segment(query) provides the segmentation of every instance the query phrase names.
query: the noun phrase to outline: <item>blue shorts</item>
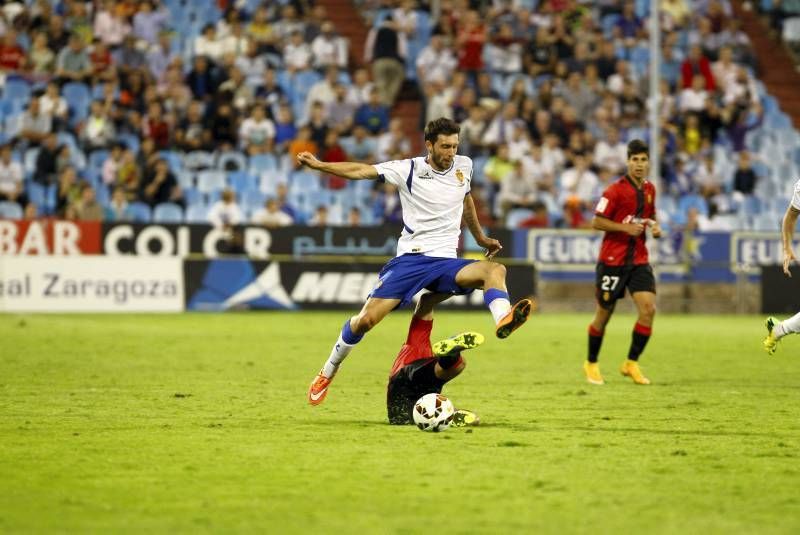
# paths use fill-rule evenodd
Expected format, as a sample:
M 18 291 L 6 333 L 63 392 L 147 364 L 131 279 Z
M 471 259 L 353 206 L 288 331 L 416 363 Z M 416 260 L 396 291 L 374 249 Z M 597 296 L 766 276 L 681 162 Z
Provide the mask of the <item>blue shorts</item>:
M 411 302 L 414 296 L 423 289 L 438 293 L 448 293 L 454 295 L 463 295 L 471 293 L 473 289 L 461 287 L 455 281 L 457 273 L 464 267 L 477 261 L 453 258 L 430 257 L 419 254 L 408 253 L 390 260 L 379 272 L 379 281 L 368 297 L 387 299 L 400 299 L 401 303 L 397 306 L 404 306 Z

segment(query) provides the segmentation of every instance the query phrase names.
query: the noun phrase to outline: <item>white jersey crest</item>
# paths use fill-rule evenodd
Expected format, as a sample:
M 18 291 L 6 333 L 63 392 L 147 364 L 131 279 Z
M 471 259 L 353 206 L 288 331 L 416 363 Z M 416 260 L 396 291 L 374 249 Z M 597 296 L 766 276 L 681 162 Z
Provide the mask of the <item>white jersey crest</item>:
M 460 234 L 464 198 L 470 192 L 473 169 L 472 159 L 457 154 L 450 169 L 440 172 L 435 171 L 423 157 L 385 162 L 374 166 L 377 171 L 385 180 L 398 188 L 402 207 L 404 227 L 398 242 L 397 256 L 408 253 L 420 253 L 429 256 L 455 258 Z

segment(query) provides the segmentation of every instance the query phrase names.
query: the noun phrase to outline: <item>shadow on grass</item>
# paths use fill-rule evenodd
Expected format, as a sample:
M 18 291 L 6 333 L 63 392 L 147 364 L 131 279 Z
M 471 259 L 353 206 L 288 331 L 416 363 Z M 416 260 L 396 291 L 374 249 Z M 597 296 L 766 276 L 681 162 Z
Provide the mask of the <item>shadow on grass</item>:
M 697 436 L 707 436 L 711 437 L 720 436 L 732 436 L 781 438 L 784 435 L 766 432 L 730 431 L 694 430 L 658 429 L 634 428 L 611 428 L 589 427 L 563 427 L 553 430 L 570 431 L 602 432 L 609 433 L 637 433 L 658 435 Z

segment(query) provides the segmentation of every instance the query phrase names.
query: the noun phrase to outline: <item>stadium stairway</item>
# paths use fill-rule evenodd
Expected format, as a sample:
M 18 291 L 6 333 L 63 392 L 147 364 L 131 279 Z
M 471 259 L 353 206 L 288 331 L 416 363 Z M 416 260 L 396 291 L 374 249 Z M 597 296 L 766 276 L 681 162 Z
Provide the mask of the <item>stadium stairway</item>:
M 800 129 L 800 91 L 796 88 L 800 87 L 800 75 L 797 71 L 791 57 L 778 36 L 772 36 L 767 23 L 759 17 L 758 13 L 753 9 L 744 9 L 742 0 L 738 0 L 731 3 L 736 17 L 740 20 L 742 29 L 749 37 L 759 62 L 759 75 L 770 93 L 778 99 L 781 109 L 791 117 L 795 127 Z
M 333 23 L 338 33 L 349 40 L 350 59 L 349 57 L 350 66 L 354 68 L 363 65 L 364 50 L 364 46 L 368 32 L 368 28 L 352 0 L 317 0 L 317 4 L 322 5 L 326 8 L 328 17 Z
M 328 16 L 342 36 L 348 38 L 350 43 L 350 67 L 355 68 L 363 65 L 364 47 L 369 28 L 359 13 L 353 0 L 318 0 L 319 4 L 325 6 Z M 420 154 L 423 148 L 422 135 L 419 126 L 419 122 L 422 106 L 415 82 L 406 81 L 391 112 L 391 117 L 403 119 L 404 129 L 411 143 L 413 154 Z

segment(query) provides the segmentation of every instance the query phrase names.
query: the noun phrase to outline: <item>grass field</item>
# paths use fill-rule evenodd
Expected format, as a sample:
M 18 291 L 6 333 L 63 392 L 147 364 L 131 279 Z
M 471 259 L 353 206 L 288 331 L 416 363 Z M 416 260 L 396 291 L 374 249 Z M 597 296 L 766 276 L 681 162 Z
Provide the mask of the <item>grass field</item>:
M 385 424 L 385 378 L 405 334 L 409 313 L 399 311 L 369 334 L 343 367 L 324 405 L 313 409 L 305 403 L 306 387 L 324 360 L 346 313 L 84 316 L 0 316 L 0 532 L 136 532 L 405 533 L 625 533 L 798 533 L 800 529 L 800 338 L 784 340 L 776 356 L 768 358 L 759 347 L 763 332 L 761 317 L 661 316 L 642 361 L 652 387 L 633 386 L 616 373 L 628 345 L 633 316 L 614 317 L 600 357 L 608 384 L 597 388 L 583 382 L 580 366 L 584 356 L 586 315 L 540 315 L 505 342 L 493 339 L 467 356 L 468 369 L 444 391 L 459 405 L 477 410 L 484 421 L 480 427 L 432 434 Z M 491 333 L 489 314 L 441 312 L 433 328 L 437 338 L 468 328 Z

